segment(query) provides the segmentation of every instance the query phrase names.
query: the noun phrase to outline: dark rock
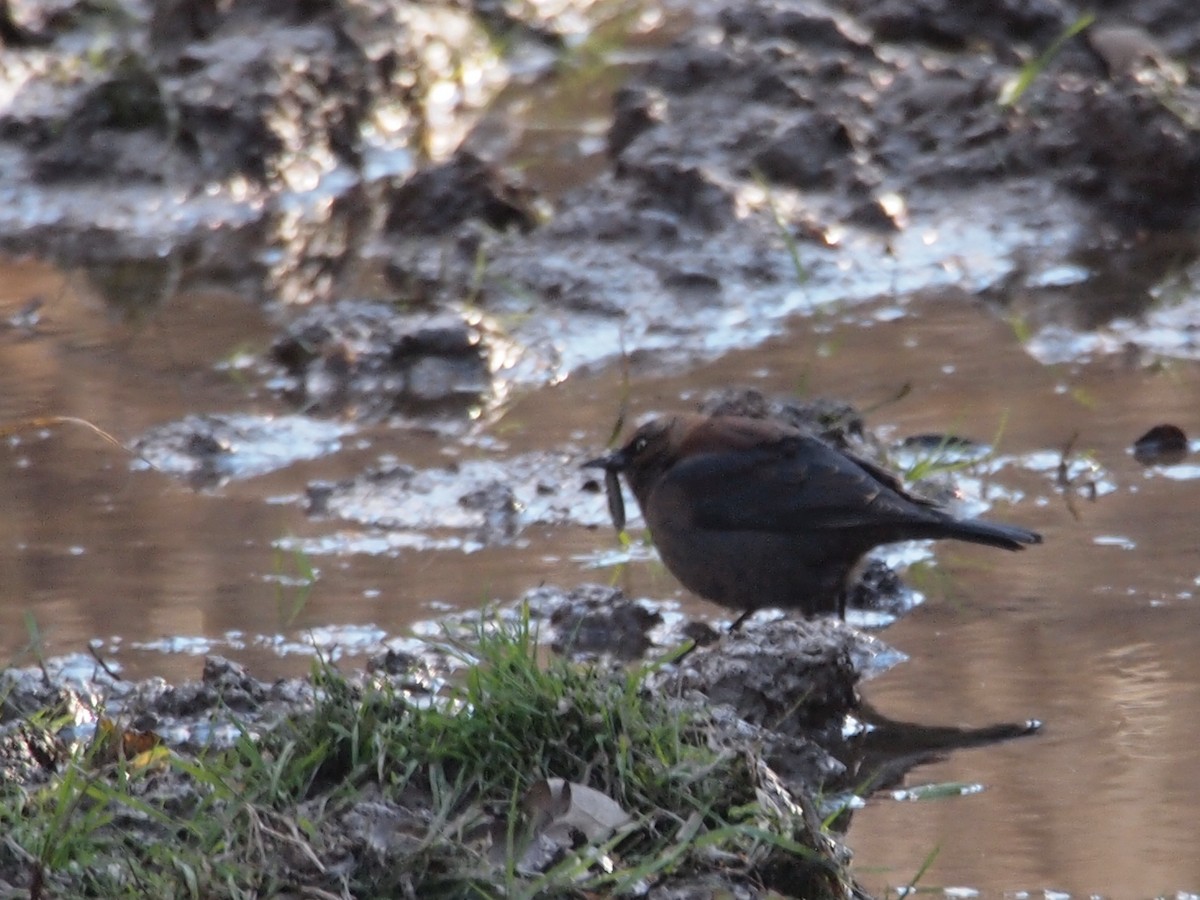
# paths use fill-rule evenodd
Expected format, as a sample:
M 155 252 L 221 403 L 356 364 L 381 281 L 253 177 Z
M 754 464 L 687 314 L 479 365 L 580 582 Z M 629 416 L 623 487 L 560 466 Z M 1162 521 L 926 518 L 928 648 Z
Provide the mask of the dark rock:
M 486 485 L 459 498 L 459 504 L 465 508 L 483 513 L 484 522 L 476 533 L 475 540 L 482 544 L 490 546 L 510 543 L 516 536 L 519 531 L 519 518 L 520 506 L 510 485 L 497 481 Z
M 613 120 L 609 128 L 607 139 L 607 150 L 610 157 L 616 159 L 642 133 L 663 121 L 665 100 L 659 92 L 642 87 L 626 87 L 615 92 L 613 104 Z
M 811 188 L 827 185 L 841 168 L 841 164 L 854 150 L 848 129 L 837 117 L 824 113 L 806 113 L 799 116 L 754 155 L 753 164 L 767 179 L 799 188 Z
M 324 481 L 315 481 L 308 484 L 305 489 L 306 513 L 311 516 L 325 516 L 328 512 L 329 501 L 337 487 L 336 483 Z
M 663 160 L 641 164 L 618 164 L 617 175 L 632 182 L 641 196 L 641 202 L 652 207 L 663 209 L 677 216 L 688 225 L 708 231 L 720 230 L 733 220 L 733 199 L 727 190 L 719 185 L 700 168 Z
M 476 219 L 499 231 L 514 226 L 525 233 L 537 224 L 531 192 L 503 176 L 500 171 L 469 151 L 461 151 L 448 161 L 419 172 L 392 190 L 385 222 L 385 230 L 394 235 L 421 235 L 442 234 L 469 220 Z
M 1172 465 L 1182 461 L 1187 455 L 1189 448 L 1187 437 L 1182 429 L 1172 424 L 1164 424 L 1153 427 L 1134 443 L 1133 452 L 1135 459 L 1144 465 L 1162 464 Z
M 272 346 L 271 356 L 289 376 L 284 390 L 299 403 L 310 409 L 334 411 L 353 407 L 357 415 L 370 416 L 408 408 L 462 408 L 483 398 L 491 388 L 489 347 L 482 330 L 455 316 L 399 312 L 390 305 L 371 302 L 343 301 L 332 306 L 314 308 L 296 320 Z
M 401 363 L 418 356 L 478 356 L 480 346 L 480 336 L 463 322 L 452 325 L 421 328 L 413 332 L 402 335 L 393 347 L 392 356 L 393 361 Z
M 894 570 L 880 560 L 870 559 L 849 589 L 847 599 L 847 608 L 880 612 L 898 617 L 908 612 L 913 607 L 913 597 L 911 589 L 907 588 Z
M 652 645 L 647 632 L 663 622 L 660 614 L 640 603 L 627 599 L 619 589 L 596 585 L 584 585 L 565 592 L 552 588 L 542 588 L 528 593 L 523 599 L 549 620 L 554 629 L 551 645 L 556 652 L 572 656 L 608 655 L 621 660 L 641 659 Z
M 846 221 L 865 228 L 880 232 L 899 232 L 900 224 L 897 219 L 878 198 L 869 198 L 850 210 L 846 217 Z
M 691 270 L 674 270 L 664 273 L 661 277 L 664 287 L 685 293 L 712 295 L 719 294 L 721 289 L 721 281 L 719 277 L 711 272 Z

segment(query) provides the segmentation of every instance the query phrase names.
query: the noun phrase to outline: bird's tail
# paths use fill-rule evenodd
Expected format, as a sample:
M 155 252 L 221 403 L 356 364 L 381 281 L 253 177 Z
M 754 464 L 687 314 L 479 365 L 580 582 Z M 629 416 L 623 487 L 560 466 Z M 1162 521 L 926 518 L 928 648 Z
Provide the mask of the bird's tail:
M 945 524 L 945 530 L 940 536 L 1014 551 L 1023 549 L 1027 545 L 1042 544 L 1042 534 L 1017 526 L 1003 524 L 976 519 L 962 520 L 949 517 Z

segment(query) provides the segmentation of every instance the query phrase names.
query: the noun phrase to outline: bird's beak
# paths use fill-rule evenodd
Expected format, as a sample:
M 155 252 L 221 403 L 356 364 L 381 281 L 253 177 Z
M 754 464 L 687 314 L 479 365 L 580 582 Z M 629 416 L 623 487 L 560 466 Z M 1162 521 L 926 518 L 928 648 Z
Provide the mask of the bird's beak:
M 608 455 L 596 458 L 582 464 L 581 468 L 600 468 L 610 472 L 618 472 L 622 471 L 627 467 L 629 460 L 626 454 L 622 451 L 618 450 Z
M 629 457 L 622 449 L 582 464 L 582 468 L 600 468 L 605 470 L 605 487 L 610 515 L 618 533 L 623 532 L 626 525 L 625 510 L 619 475 L 629 464 Z

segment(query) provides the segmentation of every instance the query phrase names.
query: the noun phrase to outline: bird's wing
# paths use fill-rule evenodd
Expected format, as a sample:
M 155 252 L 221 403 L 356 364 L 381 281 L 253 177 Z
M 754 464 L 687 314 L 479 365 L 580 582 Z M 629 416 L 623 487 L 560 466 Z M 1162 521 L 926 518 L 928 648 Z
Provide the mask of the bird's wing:
M 844 450 L 839 452 L 847 459 L 864 470 L 872 477 L 899 495 L 903 499 L 925 507 L 935 508 L 940 507 L 938 503 L 925 497 L 914 494 L 908 491 L 898 476 L 876 464 L 857 455 Z
M 814 437 L 788 437 L 772 444 L 729 452 L 710 452 L 693 455 L 673 465 L 655 490 L 656 500 L 681 511 L 695 526 L 715 530 L 749 530 L 791 533 L 818 530 L 928 522 L 940 516 L 926 502 L 906 495 L 892 475 L 844 454 Z

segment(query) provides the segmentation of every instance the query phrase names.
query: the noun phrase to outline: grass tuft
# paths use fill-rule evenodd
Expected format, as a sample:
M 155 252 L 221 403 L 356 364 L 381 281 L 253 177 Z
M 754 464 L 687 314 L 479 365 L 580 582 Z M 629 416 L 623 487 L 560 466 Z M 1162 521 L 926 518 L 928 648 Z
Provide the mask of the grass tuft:
M 645 686 L 655 667 L 583 666 L 543 654 L 527 610 L 513 622 L 481 621 L 469 640 L 446 638 L 449 650 L 467 665 L 456 682 L 436 698 L 411 695 L 396 681 L 350 681 L 328 665 L 317 665 L 312 677 L 316 700 L 269 729 L 243 724 L 231 745 L 192 754 L 159 750 L 132 757 L 95 748 L 136 742 L 118 732 L 66 755 L 45 786 L 0 789 L 0 879 L 37 897 L 258 897 L 281 894 L 330 897 L 573 897 L 641 895 L 651 888 L 711 878 L 810 897 L 846 896 L 848 882 L 817 827 L 750 751 L 723 740 L 706 706 L 665 697 Z M 565 786 L 557 798 L 549 785 Z

